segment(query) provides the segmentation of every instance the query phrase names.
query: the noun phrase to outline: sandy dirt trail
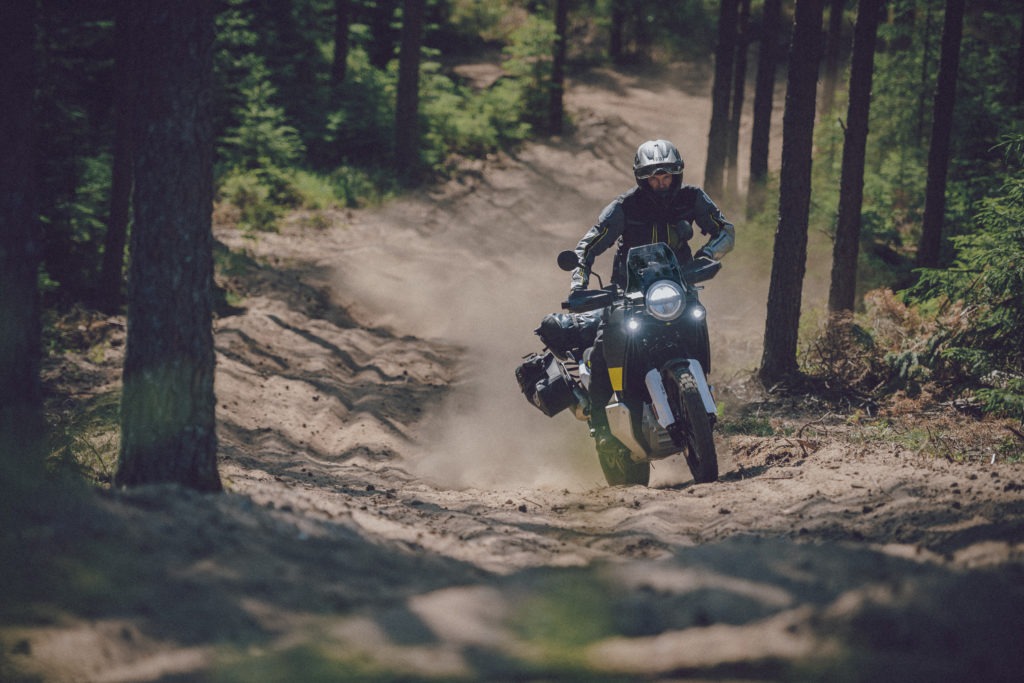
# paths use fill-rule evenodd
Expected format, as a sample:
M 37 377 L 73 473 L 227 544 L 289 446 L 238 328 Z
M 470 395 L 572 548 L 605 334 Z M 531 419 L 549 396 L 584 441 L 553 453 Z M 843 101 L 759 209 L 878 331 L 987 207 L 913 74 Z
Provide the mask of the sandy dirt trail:
M 0 673 L 47 681 L 266 680 L 1017 680 L 1024 660 L 1024 475 L 1019 464 L 973 459 L 963 462 L 922 457 L 900 443 L 866 439 L 842 416 L 772 413 L 789 436 L 719 436 L 722 481 L 694 486 L 683 467 L 657 463 L 652 487 L 606 488 L 583 424 L 564 414 L 548 420 L 522 399 L 512 373 L 521 355 L 539 346 L 531 331 L 567 292 L 568 277 L 554 265 L 555 253 L 573 245 L 608 200 L 631 185 L 628 163 L 639 140 L 661 136 L 677 141 L 687 160 L 687 181 L 700 184 L 708 116 L 706 74 L 679 67 L 656 73 L 593 71 L 573 81 L 567 98 L 577 125 L 574 134 L 465 168 L 453 181 L 381 207 L 320 217 L 296 216 L 279 232 L 251 240 L 222 227 L 217 238 L 243 255 L 221 284 L 245 297 L 240 309 L 216 323 L 221 471 L 229 494 L 209 497 L 162 486 L 102 495 L 95 513 L 75 515 L 74 536 L 94 542 L 79 562 L 104 569 L 54 595 L 34 619 L 0 628 Z M 764 313 L 764 255 L 746 251 L 739 207 L 723 206 L 737 224 L 738 248 L 706 290 L 718 382 L 756 363 Z M 83 360 L 74 370 L 100 374 Z
M 539 484 L 573 489 L 591 488 L 603 481 L 583 425 L 564 414 L 550 421 L 530 410 L 510 377 L 519 357 L 541 347 L 532 332 L 546 312 L 555 311 L 568 291 L 568 276 L 553 263 L 558 251 L 573 247 L 610 200 L 633 184 L 630 166 L 637 143 L 661 137 L 678 142 L 687 163 L 686 182 L 701 183 L 709 115 L 705 74 L 682 66 L 663 72 L 628 76 L 610 71 L 593 71 L 570 88 L 567 105 L 575 114 L 575 134 L 543 145 L 529 145 L 513 158 L 488 164 L 484 172 L 469 170 L 453 183 L 417 199 L 398 202 L 357 220 L 348 230 L 346 253 L 351 253 L 330 283 L 355 317 L 428 338 L 442 338 L 467 347 L 457 388 L 434 418 L 432 433 L 424 440 L 425 450 L 413 466 L 417 474 L 447 485 Z M 766 287 L 751 281 L 749 268 L 739 265 L 706 288 L 706 303 L 712 311 L 716 361 L 733 371 L 756 364 L 759 347 L 750 342 L 762 328 Z M 680 462 L 661 462 L 655 472 L 655 485 L 689 479 Z M 600 258 L 598 272 L 608 278 L 612 252 Z M 741 246 L 735 255 L 737 264 L 758 259 Z M 733 217 L 740 208 L 723 207 Z M 754 276 L 759 279 L 766 273 L 759 267 Z

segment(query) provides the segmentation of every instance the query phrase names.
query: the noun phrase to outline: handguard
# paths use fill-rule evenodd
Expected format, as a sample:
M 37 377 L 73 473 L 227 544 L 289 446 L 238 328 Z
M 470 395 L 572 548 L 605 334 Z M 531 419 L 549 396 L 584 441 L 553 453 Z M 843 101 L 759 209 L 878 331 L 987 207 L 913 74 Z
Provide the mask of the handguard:
M 562 308 L 571 312 L 580 313 L 591 311 L 607 307 L 613 303 L 614 299 L 614 293 L 607 290 L 576 290 L 571 292 L 567 300 L 561 303 Z

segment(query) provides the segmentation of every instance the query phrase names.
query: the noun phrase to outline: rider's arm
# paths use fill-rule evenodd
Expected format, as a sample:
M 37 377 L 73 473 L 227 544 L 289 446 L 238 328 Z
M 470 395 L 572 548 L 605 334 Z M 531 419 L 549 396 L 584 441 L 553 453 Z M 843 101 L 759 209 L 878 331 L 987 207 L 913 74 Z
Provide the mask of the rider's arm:
M 585 289 L 589 281 L 590 270 L 596 257 L 608 249 L 619 237 L 624 230 L 625 220 L 620 200 L 614 200 L 600 214 L 597 224 L 590 228 L 579 242 L 575 250 L 582 266 L 573 271 L 571 289 Z
M 695 221 L 703 233 L 710 236 L 709 240 L 699 251 L 717 260 L 721 258 L 734 248 L 735 241 L 735 229 L 733 224 L 728 221 L 707 194 L 701 191 L 696 202 L 696 212 Z

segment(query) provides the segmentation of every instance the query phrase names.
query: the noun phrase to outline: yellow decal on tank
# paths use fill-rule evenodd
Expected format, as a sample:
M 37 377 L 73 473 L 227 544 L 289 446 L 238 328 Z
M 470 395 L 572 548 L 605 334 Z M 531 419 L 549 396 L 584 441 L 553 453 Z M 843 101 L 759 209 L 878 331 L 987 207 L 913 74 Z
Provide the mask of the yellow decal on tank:
M 622 391 L 623 387 L 623 367 L 609 367 L 608 370 L 610 382 L 614 391 Z

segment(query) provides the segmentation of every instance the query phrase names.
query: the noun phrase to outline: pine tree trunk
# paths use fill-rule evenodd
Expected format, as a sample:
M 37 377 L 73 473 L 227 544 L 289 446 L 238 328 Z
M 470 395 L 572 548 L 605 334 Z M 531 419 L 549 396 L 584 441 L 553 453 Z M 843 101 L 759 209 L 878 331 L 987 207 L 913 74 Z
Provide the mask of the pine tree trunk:
M 623 41 L 624 27 L 626 19 L 625 0 L 611 0 L 611 20 L 609 42 L 609 56 L 613 63 L 621 63 L 623 55 Z
M 706 191 L 712 197 L 721 195 L 723 190 L 724 172 L 728 150 L 729 110 L 736 40 L 737 0 L 720 0 L 720 10 L 718 22 L 718 43 L 715 55 L 715 68 L 712 92 L 712 112 L 708 142 L 708 150 L 703 184 Z
M 765 199 L 765 186 L 768 172 L 769 146 L 777 61 L 777 47 L 779 38 L 781 15 L 781 0 L 765 0 L 763 11 L 762 31 L 757 70 L 751 139 L 747 216 L 751 217 L 763 210 Z
M 822 113 L 827 115 L 832 111 L 835 101 L 835 94 L 838 87 L 839 75 L 840 52 L 843 30 L 842 18 L 846 0 L 830 0 L 828 37 L 825 44 L 824 68 L 822 94 Z
M 849 89 L 849 99 L 841 175 L 837 228 L 834 246 L 828 309 L 833 312 L 855 310 L 856 280 L 860 233 L 866 144 L 868 133 L 874 54 L 880 14 L 885 0 L 860 0 L 855 29 Z
M 169 482 L 204 491 L 221 490 L 216 455 L 212 298 L 213 276 L 211 223 L 213 138 L 211 112 L 213 5 L 205 0 L 154 0 L 130 5 L 130 31 L 137 50 L 137 107 L 133 127 L 135 184 L 128 295 L 128 327 L 122 401 L 122 444 L 115 482 L 118 486 Z
M 334 7 L 334 48 L 331 72 L 331 79 L 332 93 L 336 94 L 339 87 L 344 83 L 347 73 L 347 61 L 349 50 L 349 35 L 351 19 L 351 0 L 335 0 Z
M 42 467 L 43 410 L 40 377 L 40 304 L 37 282 L 41 243 L 40 227 L 36 217 L 33 129 L 33 101 L 35 86 L 35 2 L 31 0 L 15 0 L 6 3 L 0 27 L 0 100 L 3 114 L 0 118 L 0 229 L 0 475 L 6 483 L 11 483 L 16 471 L 23 474 L 25 465 L 38 469 Z
M 738 31 L 734 69 L 727 158 L 726 173 L 728 185 L 727 197 L 738 198 L 740 190 L 738 166 L 739 132 L 741 123 L 745 92 L 749 38 L 749 22 L 750 0 L 740 0 L 738 20 Z
M 965 0 L 947 0 L 938 78 L 933 110 L 932 136 L 929 151 L 925 205 L 921 237 L 918 245 L 917 266 L 934 268 L 939 265 L 945 209 L 945 195 L 950 154 L 950 141 L 952 129 Z
M 405 0 L 404 6 L 399 63 L 399 72 L 396 101 L 395 138 L 395 156 L 396 172 L 406 181 L 413 181 L 418 174 L 419 158 L 419 79 L 420 49 L 425 7 L 425 0 Z
M 127 21 L 124 15 L 130 0 L 119 0 L 115 22 L 115 137 L 113 145 L 112 176 L 110 195 L 110 205 L 102 264 L 98 280 L 98 303 L 103 310 L 111 314 L 119 309 L 123 300 L 123 277 L 125 249 L 130 218 L 133 177 L 132 170 L 132 152 L 130 126 L 133 117 L 132 108 L 136 97 L 133 91 L 135 80 L 133 72 L 135 57 L 129 51 L 131 41 L 126 28 Z
M 568 0 L 555 0 L 555 25 L 556 35 L 553 53 L 549 113 L 549 132 L 554 135 L 560 134 L 563 128 L 564 110 L 564 91 L 567 31 L 568 9 Z
M 1016 79 L 1015 100 L 1015 104 L 1019 105 L 1024 104 L 1024 4 L 1022 4 L 1020 22 L 1021 26 L 1018 49 Z
M 378 69 L 386 69 L 388 62 L 394 57 L 394 38 L 391 24 L 398 4 L 398 0 L 376 0 L 367 10 L 370 14 L 369 19 L 370 37 L 366 49 L 372 66 Z
M 767 311 L 764 347 L 759 376 L 765 386 L 798 375 L 797 348 L 803 278 L 805 273 L 809 216 L 813 138 L 818 72 L 821 56 L 823 0 L 796 0 L 794 29 L 789 56 L 788 79 L 783 131 L 782 165 L 780 183 L 779 217 L 775 238 Z

